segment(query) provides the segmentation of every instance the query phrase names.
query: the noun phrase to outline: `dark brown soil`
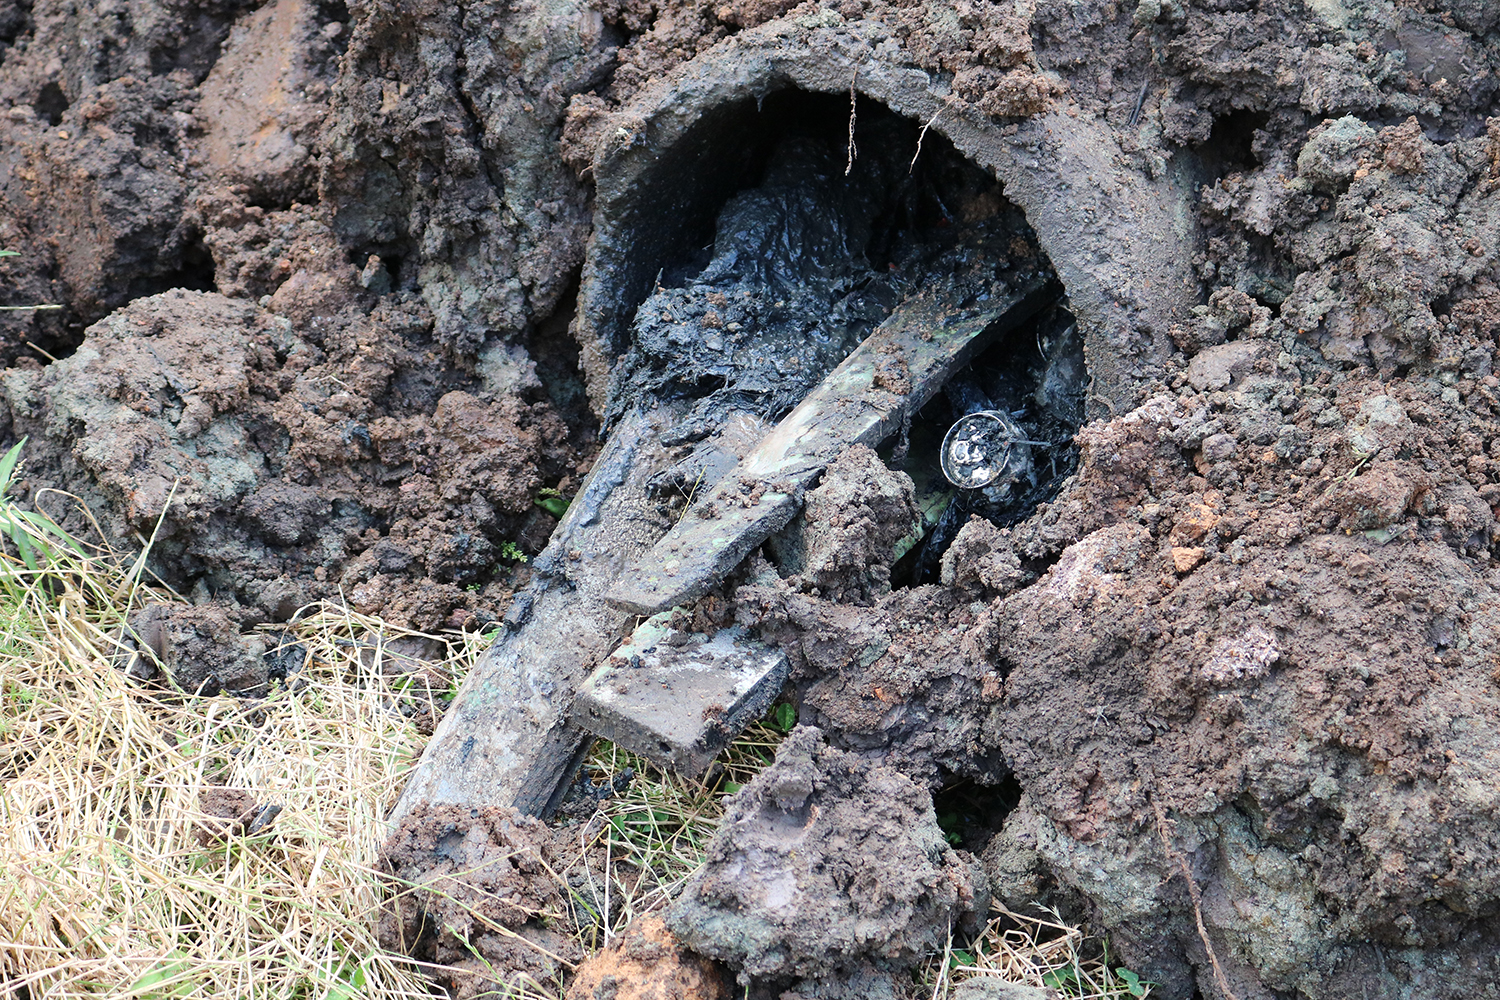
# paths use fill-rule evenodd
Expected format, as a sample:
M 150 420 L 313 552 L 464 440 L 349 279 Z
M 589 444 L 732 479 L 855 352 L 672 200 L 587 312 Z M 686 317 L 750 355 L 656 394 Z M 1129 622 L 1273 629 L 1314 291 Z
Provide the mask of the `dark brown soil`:
M 66 7 L 18 12 L 0 73 L 5 157 L 0 234 L 21 256 L 5 261 L 7 302 L 59 302 L 64 309 L 1 318 L 0 354 L 14 365 L 7 394 L 13 436 L 27 435 L 30 482 L 67 488 L 85 498 L 117 545 L 156 534 L 157 565 L 178 589 L 245 606 L 242 618 L 285 618 L 309 600 L 343 594 L 356 607 L 429 629 L 501 612 L 527 556 L 539 551 L 555 521 L 536 501 L 543 487 L 572 491 L 592 449 L 592 420 L 569 382 L 566 344 L 525 345 L 539 334 L 572 279 L 582 227 L 577 192 L 521 212 L 523 218 L 568 216 L 501 263 L 491 239 L 518 240 L 513 227 L 499 218 L 505 182 L 480 167 L 474 127 L 465 136 L 476 188 L 469 215 L 434 224 L 465 229 L 474 260 L 485 259 L 500 272 L 466 273 L 464 289 L 423 269 L 409 210 L 385 202 L 354 169 L 384 162 L 334 138 L 340 128 L 388 131 L 375 108 L 341 90 L 339 65 L 378 45 L 373 21 L 354 27 L 342 6 L 281 0 L 260 8 L 182 4 L 122 22 Z M 354 234 L 352 215 L 370 209 L 402 216 L 401 237 Z M 478 315 L 507 284 L 516 288 L 510 313 Z M 418 290 L 445 287 L 435 308 Z M 72 55 L 85 50 L 107 53 L 94 64 Z M 576 192 L 560 163 L 551 171 Z M 430 257 L 453 260 L 434 243 Z M 526 182 L 546 186 L 545 170 Z
M 598 450 L 603 401 L 638 297 L 608 276 L 666 252 L 626 238 L 671 229 L 668 194 L 740 168 L 734 130 L 768 93 L 800 88 L 882 102 L 1000 179 L 1066 286 L 1092 372 L 1078 473 L 1032 515 L 1006 528 L 973 520 L 943 557 L 940 583 L 894 589 L 884 550 L 910 523 L 903 476 L 852 454 L 809 500 L 803 569 L 748 578 L 712 599 L 789 653 L 801 715 L 827 742 L 829 844 L 866 819 L 853 801 L 921 798 L 962 782 L 993 797 L 978 879 L 1013 908 L 1048 899 L 1109 932 L 1115 954 L 1172 998 L 1500 997 L 1500 576 L 1500 374 L 1500 6 L 1475 0 L 1170 0 L 935 4 L 898 0 L 468 3 L 290 0 L 84 5 L 0 4 L 0 247 L 0 302 L 62 308 L 0 314 L 0 421 L 8 441 L 29 437 L 21 495 L 86 535 L 95 528 L 50 486 L 78 496 L 117 549 L 152 541 L 152 566 L 201 610 L 184 616 L 176 646 L 240 662 L 235 630 L 326 597 L 421 628 L 486 624 L 502 614 L 556 525 L 548 489 L 573 497 Z M 853 888 L 767 916 L 756 882 L 718 881 L 714 905 L 737 919 L 674 917 L 682 938 L 768 991 L 843 996 L 808 970 L 822 955 L 808 942 L 831 906 L 858 922 Z M 851 937 L 840 963 L 884 990 L 943 932 L 958 903 L 904 890 L 911 920 L 880 947 Z M 496 812 L 473 847 L 487 879 L 533 895 L 505 926 L 528 928 L 552 904 L 522 849 L 533 827 Z M 399 866 L 477 820 L 433 815 Z M 730 824 L 712 851 L 720 865 L 766 831 Z M 455 937 L 439 960 L 473 960 Z
M 504 809 L 468 810 L 443 807 L 409 821 L 383 851 L 393 895 L 378 932 L 385 947 L 446 966 L 443 978 L 455 998 L 491 995 L 522 972 L 542 982 L 559 974 L 562 963 L 576 964 L 582 957 L 577 942 L 562 928 L 566 906 L 552 872 L 555 858 L 548 829 L 538 821 Z

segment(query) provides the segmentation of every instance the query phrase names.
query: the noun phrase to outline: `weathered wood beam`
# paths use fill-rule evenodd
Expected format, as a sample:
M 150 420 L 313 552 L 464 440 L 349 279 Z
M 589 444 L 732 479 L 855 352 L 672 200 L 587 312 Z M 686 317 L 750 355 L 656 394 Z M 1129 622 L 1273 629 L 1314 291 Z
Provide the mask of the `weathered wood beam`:
M 963 282 L 933 284 L 912 295 L 769 434 L 758 447 L 689 510 L 686 515 L 608 591 L 607 600 L 620 609 L 649 616 L 704 595 L 766 539 L 786 525 L 800 508 L 803 496 L 837 455 L 857 442 L 873 446 L 895 431 L 931 398 L 952 375 L 1003 332 L 1024 321 L 1057 295 L 1050 281 L 1025 272 L 1009 288 L 997 282 L 993 293 L 979 300 L 964 300 Z
M 538 816 L 554 808 L 593 737 L 567 718 L 573 694 L 590 669 L 609 653 L 634 623 L 634 617 L 602 601 L 604 591 L 625 564 L 659 537 L 667 525 L 645 496 L 645 480 L 670 462 L 658 441 L 675 416 L 668 411 L 635 411 L 622 418 L 544 553 L 537 557 L 535 582 L 517 596 L 500 635 L 471 672 L 429 742 L 388 821 L 394 826 L 417 807 L 440 805 L 508 805 Z
M 752 639 L 741 626 L 722 629 L 711 636 L 672 629 L 669 611 L 648 620 L 583 683 L 575 700 L 573 719 L 591 732 L 660 765 L 691 777 L 703 773 L 731 740 L 767 711 L 786 681 L 789 665 L 786 655 Z

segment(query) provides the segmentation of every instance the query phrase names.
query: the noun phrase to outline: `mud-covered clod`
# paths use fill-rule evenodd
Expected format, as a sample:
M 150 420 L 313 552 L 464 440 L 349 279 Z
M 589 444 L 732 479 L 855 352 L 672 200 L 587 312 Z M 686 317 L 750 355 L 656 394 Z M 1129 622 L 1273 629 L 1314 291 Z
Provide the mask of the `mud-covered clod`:
M 775 762 L 731 801 L 703 865 L 668 910 L 667 924 L 692 950 L 728 963 L 760 981 L 783 984 L 796 979 L 817 982 L 870 974 L 879 981 L 863 992 L 813 994 L 845 996 L 889 996 L 893 969 L 942 947 L 942 933 L 971 931 L 990 903 L 987 882 L 970 855 L 952 848 L 939 827 L 927 791 L 903 774 L 825 745 L 820 729 L 797 727 L 778 751 Z

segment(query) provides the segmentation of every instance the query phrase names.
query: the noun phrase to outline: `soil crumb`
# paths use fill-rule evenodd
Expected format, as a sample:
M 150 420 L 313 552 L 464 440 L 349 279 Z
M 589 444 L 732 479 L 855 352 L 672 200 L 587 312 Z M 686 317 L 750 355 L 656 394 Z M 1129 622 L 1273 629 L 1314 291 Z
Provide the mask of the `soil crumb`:
M 776 545 L 782 571 L 796 577 L 793 581 L 841 603 L 864 604 L 890 591 L 891 565 L 898 542 L 916 533 L 919 515 L 910 476 L 890 470 L 872 449 L 858 444 L 846 450 L 829 467 L 819 486 L 807 493 L 803 518 L 795 520 L 789 536 Z

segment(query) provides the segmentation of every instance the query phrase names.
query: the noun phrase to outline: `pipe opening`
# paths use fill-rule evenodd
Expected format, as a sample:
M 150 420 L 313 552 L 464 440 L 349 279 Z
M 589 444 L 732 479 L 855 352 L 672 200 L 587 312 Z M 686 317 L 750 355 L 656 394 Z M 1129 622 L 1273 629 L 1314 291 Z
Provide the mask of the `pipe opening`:
M 880 450 L 888 465 L 913 476 L 923 514 L 919 534 L 897 553 L 901 583 L 931 580 L 942 552 L 973 513 L 1006 525 L 1027 516 L 1077 465 L 1072 436 L 1082 420 L 1085 378 L 1082 348 L 1061 284 L 1021 210 L 1007 199 L 998 180 L 960 154 L 947 139 L 867 98 L 786 90 L 712 109 L 635 179 L 635 190 L 616 201 L 615 224 L 598 239 L 619 267 L 595 325 L 616 356 L 603 405 L 606 427 L 647 398 L 671 401 L 684 414 L 665 445 L 689 449 L 685 457 L 656 477 L 653 493 L 662 504 L 682 506 L 734 466 L 722 447 L 687 448 L 739 424 L 766 429 L 789 413 L 886 320 L 914 296 L 937 294 L 957 310 L 1007 296 L 1017 304 L 998 314 L 937 394 L 904 383 L 899 357 L 875 385 L 884 392 L 917 394 L 921 409 L 890 433 Z M 1008 462 L 981 484 L 944 478 L 940 460 L 944 436 L 954 423 L 977 411 L 1006 426 Z M 643 206 L 664 204 L 663 213 L 646 217 Z

